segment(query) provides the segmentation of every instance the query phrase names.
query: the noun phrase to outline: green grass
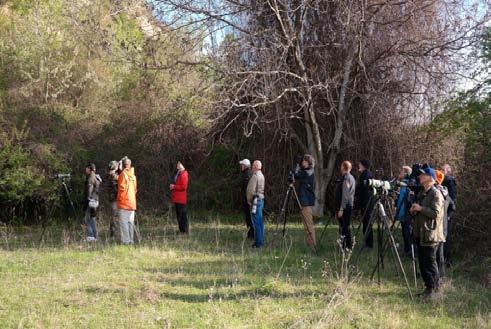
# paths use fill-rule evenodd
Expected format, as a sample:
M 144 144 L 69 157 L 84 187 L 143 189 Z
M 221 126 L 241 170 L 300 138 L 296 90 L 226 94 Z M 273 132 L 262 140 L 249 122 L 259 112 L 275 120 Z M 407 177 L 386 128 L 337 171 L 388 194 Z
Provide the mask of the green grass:
M 221 223 L 216 219 L 192 224 L 191 237 L 180 237 L 175 232 L 175 226 L 162 218 L 145 219 L 141 225 L 143 243 L 133 247 L 121 246 L 101 239 L 94 246 L 83 242 L 66 242 L 59 228 L 48 230 L 45 241 L 39 246 L 39 229 L 18 229 L 4 237 L 0 254 L 0 328 L 287 328 L 490 328 L 490 293 L 475 276 L 466 272 L 468 261 L 459 261 L 452 272 L 441 297 L 430 303 L 409 299 L 401 278 L 397 276 L 391 257 L 387 259 L 380 286 L 368 278 L 376 258 L 376 251 L 362 253 L 357 271 L 349 284 L 337 276 L 340 258 L 336 245 L 337 227 L 329 226 L 319 257 L 313 256 L 304 245 L 301 224 L 289 224 L 287 239 L 275 238 L 272 244 L 274 226 L 267 226 L 268 246 L 261 250 L 251 250 L 249 241 L 244 240 L 245 229 L 242 225 Z M 406 269 L 410 272 L 410 263 L 405 259 Z M 317 228 L 319 236 L 322 229 L 320 224 Z

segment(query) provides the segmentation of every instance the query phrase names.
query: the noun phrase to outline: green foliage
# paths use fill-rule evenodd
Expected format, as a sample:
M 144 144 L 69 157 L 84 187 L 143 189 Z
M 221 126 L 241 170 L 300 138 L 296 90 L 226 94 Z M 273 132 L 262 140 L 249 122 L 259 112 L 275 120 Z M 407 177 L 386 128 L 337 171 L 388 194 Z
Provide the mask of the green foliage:
M 0 199 L 12 203 L 20 202 L 31 196 L 41 187 L 43 180 L 37 172 L 35 167 L 31 165 L 32 161 L 30 154 L 19 145 L 3 145 L 0 151 Z
M 43 200 L 49 202 L 57 199 L 57 190 L 56 185 L 48 178 L 55 172 L 66 169 L 58 155 L 53 152 L 51 145 L 29 142 L 29 132 L 25 128 L 20 130 L 14 127 L 9 132 L 3 134 L 0 139 L 0 203 L 2 207 L 0 214 L 4 219 L 13 220 L 5 215 L 11 210 L 18 208 L 17 211 L 27 211 L 30 209 L 22 208 L 27 201 L 38 200 Z

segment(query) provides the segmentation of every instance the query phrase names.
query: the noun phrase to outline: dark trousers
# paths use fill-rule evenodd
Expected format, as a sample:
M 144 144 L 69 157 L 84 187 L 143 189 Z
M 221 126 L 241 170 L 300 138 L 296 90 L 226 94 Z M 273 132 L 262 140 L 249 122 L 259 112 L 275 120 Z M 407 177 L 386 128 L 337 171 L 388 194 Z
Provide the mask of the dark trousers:
M 184 204 L 180 204 L 176 203 L 175 206 L 176 214 L 178 223 L 179 231 L 182 233 L 189 233 L 189 227 L 187 215 L 186 205 Z
M 343 248 L 352 249 L 352 238 L 350 228 L 350 224 L 352 212 L 352 208 L 351 206 L 347 206 L 344 210 L 343 212 L 343 216 L 340 218 L 338 218 L 339 223 L 339 227 L 340 233 L 342 237 Z
M 254 234 L 254 230 L 251 217 L 251 211 L 250 206 L 246 200 L 244 203 L 243 201 L 243 206 L 244 214 L 246 225 L 248 229 L 247 237 L 250 239 L 254 239 L 255 235 Z
M 437 265 L 438 267 L 439 278 L 443 278 L 445 275 L 445 267 L 444 248 L 444 243 L 443 242 L 438 244 L 436 254 Z
M 424 246 L 418 245 L 418 258 L 421 275 L 425 284 L 426 290 L 432 291 L 437 288 L 438 280 L 439 276 L 436 256 L 437 252 L 437 246 Z
M 411 255 L 411 251 L 412 237 L 411 239 L 412 231 L 412 226 L 411 219 L 407 217 L 402 221 L 401 222 L 402 233 L 404 244 L 404 253 L 407 255 Z
M 368 248 L 373 248 L 373 232 L 372 225 L 369 225 L 370 218 L 372 214 L 373 209 L 373 205 L 369 202 L 362 210 L 362 214 L 364 214 L 362 219 L 363 227 L 363 232 L 365 239 L 365 246 L 370 247 Z
M 450 218 L 451 214 L 449 211 L 449 218 L 447 226 L 446 242 L 444 244 L 444 256 L 446 264 L 447 265 L 451 265 L 452 261 L 451 256 L 451 238 L 452 236 L 451 231 L 452 225 L 452 221 Z

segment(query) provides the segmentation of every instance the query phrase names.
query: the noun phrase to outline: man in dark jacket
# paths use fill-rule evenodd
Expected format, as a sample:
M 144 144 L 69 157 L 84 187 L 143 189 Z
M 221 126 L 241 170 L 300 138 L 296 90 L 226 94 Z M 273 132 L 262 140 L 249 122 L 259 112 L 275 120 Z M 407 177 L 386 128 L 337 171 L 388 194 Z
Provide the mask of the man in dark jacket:
M 108 197 L 111 207 L 111 216 L 112 216 L 110 224 L 110 237 L 120 237 L 119 220 L 119 216 L 117 203 L 118 185 L 118 176 L 119 172 L 118 167 L 118 161 L 111 161 L 109 164 L 109 170 L 106 181 L 107 183 L 107 193 Z
M 447 188 L 451 203 L 448 209 L 447 214 L 447 228 L 446 241 L 444 245 L 444 256 L 447 267 L 450 267 L 452 263 L 451 256 L 451 246 L 452 236 L 451 232 L 452 224 L 452 218 L 454 213 L 456 209 L 457 185 L 454 177 L 452 173 L 452 170 L 449 164 L 445 164 L 442 168 L 444 175 L 444 179 L 441 185 Z
M 315 192 L 315 181 L 314 170 L 315 162 L 313 157 L 309 154 L 305 154 L 302 159 L 301 163 L 297 164 L 294 176 L 298 183 L 298 188 L 297 188 L 301 209 L 302 218 L 304 226 L 306 243 L 313 251 L 317 251 L 316 246 L 316 237 L 312 209 L 315 204 L 316 199 Z
M 243 210 L 244 212 L 245 222 L 248 229 L 247 236 L 248 239 L 254 240 L 254 230 L 251 219 L 251 210 L 249 204 L 247 200 L 247 187 L 250 179 L 252 175 L 251 166 L 250 160 L 244 159 L 239 162 L 240 166 L 241 174 L 241 198 Z
M 99 175 L 96 175 L 96 168 L 95 164 L 91 163 L 86 166 L 85 171 L 86 177 L 84 198 L 84 203 L 85 219 L 87 226 L 88 230 L 88 234 L 87 241 L 91 242 L 96 241 L 97 237 L 96 219 L 97 211 L 99 204 L 99 187 L 102 180 Z
M 337 211 L 336 216 L 338 220 L 343 249 L 351 250 L 353 246 L 350 228 L 351 215 L 354 202 L 354 197 L 356 189 L 356 183 L 354 178 L 351 174 L 352 164 L 348 161 L 344 161 L 341 165 L 341 177 L 336 182 L 336 189 L 335 193 L 336 197 L 335 202 Z
M 363 231 L 365 239 L 365 246 L 369 248 L 373 248 L 373 232 L 372 227 L 369 227 L 369 222 L 372 211 L 373 206 L 372 201 L 372 191 L 368 184 L 367 185 L 367 180 L 374 178 L 370 170 L 370 161 L 365 159 L 366 160 L 361 160 L 358 164 L 358 170 L 360 174 L 358 181 L 356 185 L 355 197 L 356 203 L 356 209 L 358 209 L 363 216 L 362 220 L 363 224 Z
M 444 202 L 443 195 L 435 188 L 436 172 L 429 166 L 422 169 L 418 178 L 423 188 L 417 197 L 416 202 L 410 207 L 410 213 L 414 216 L 413 234 L 413 238 L 418 247 L 418 256 L 421 275 L 424 281 L 426 288 L 423 295 L 427 297 L 432 297 L 434 293 L 438 288 L 439 276 L 436 255 L 438 244 L 444 241 L 443 230 Z

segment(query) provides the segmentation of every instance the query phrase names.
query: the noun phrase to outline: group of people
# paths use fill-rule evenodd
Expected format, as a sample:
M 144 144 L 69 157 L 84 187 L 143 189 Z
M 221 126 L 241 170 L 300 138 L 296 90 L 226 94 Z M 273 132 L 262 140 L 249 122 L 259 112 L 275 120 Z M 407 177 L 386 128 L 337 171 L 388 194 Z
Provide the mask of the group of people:
M 137 208 L 137 179 L 131 161 L 128 157 L 124 157 L 121 161 L 111 161 L 109 164 L 109 169 L 106 180 L 107 197 L 111 205 L 112 218 L 110 224 L 110 236 L 119 240 L 122 244 L 129 245 L 134 244 L 135 228 L 135 212 Z M 85 169 L 86 178 L 85 185 L 84 202 L 85 222 L 87 226 L 87 242 L 97 241 L 98 236 L 97 225 L 97 215 L 99 208 L 101 186 L 103 179 L 96 172 L 96 165 L 90 162 Z M 186 207 L 188 183 L 189 179 L 188 174 L 182 163 L 179 160 L 176 165 L 176 172 L 169 187 L 171 194 L 171 201 L 174 203 L 179 230 L 183 234 L 189 234 L 189 227 Z
M 426 286 L 424 295 L 430 296 L 438 289 L 445 272 L 445 267 L 451 265 L 450 243 L 451 239 L 451 218 L 455 211 L 456 195 L 456 184 L 449 164 L 444 165 L 441 170 L 436 170 L 427 165 L 416 164 L 411 167 L 402 166 L 398 179 L 402 182 L 395 204 L 396 210 L 394 218 L 401 222 L 405 254 L 411 258 L 417 250 L 421 274 Z M 359 211 L 362 221 L 365 247 L 373 248 L 373 234 L 370 219 L 374 207 L 373 197 L 375 190 L 366 182 L 373 178 L 369 160 L 361 160 L 358 164 L 358 182 L 351 173 L 353 165 L 348 161 L 342 161 L 340 168 L 340 177 L 336 180 L 335 199 L 336 212 L 343 249 L 351 250 L 353 246 L 351 231 L 351 219 L 354 211 Z M 129 158 L 125 157 L 120 161 L 110 161 L 107 179 L 107 194 L 111 204 L 112 216 L 110 227 L 110 237 L 120 238 L 122 244 L 133 244 L 135 231 L 135 212 L 137 208 L 137 179 Z M 265 178 L 263 174 L 261 161 L 256 160 L 252 163 L 247 159 L 240 161 L 242 202 L 247 229 L 247 238 L 253 240 L 253 248 L 263 248 L 265 237 L 263 214 L 265 191 Z M 313 218 L 313 208 L 316 202 L 315 185 L 315 160 L 310 154 L 304 154 L 298 161 L 293 175 L 295 179 L 301 217 L 304 225 L 306 244 L 317 253 L 317 243 Z M 99 206 L 99 196 L 102 179 L 96 172 L 95 164 L 91 163 L 85 167 L 86 179 L 84 211 L 87 228 L 87 241 L 97 241 L 97 224 L 96 219 Z M 183 234 L 189 234 L 189 225 L 186 207 L 189 176 L 182 163 L 178 161 L 176 165 L 176 172 L 169 187 L 175 208 L 179 231 Z
M 424 296 L 431 296 L 438 290 L 445 272 L 445 268 L 451 265 L 450 243 L 451 239 L 451 218 L 455 211 L 456 193 L 456 185 L 450 165 L 446 164 L 440 170 L 436 170 L 427 165 L 416 164 L 412 167 L 402 166 L 398 179 L 403 183 L 398 192 L 395 204 L 396 210 L 394 218 L 401 222 L 405 255 L 412 257 L 417 253 L 421 275 L 425 284 Z M 342 161 L 340 168 L 340 176 L 336 181 L 335 198 L 336 214 L 343 248 L 350 251 L 353 247 L 351 231 L 351 219 L 355 210 L 361 214 L 365 247 L 373 249 L 373 233 L 370 218 L 373 211 L 375 190 L 367 182 L 374 177 L 370 169 L 370 160 L 361 160 L 358 164 L 358 181 L 352 176 L 352 162 Z M 242 200 L 246 224 L 248 228 L 247 238 L 254 240 L 253 248 L 260 248 L 264 242 L 264 227 L 262 213 L 264 202 L 264 177 L 261 162 L 257 160 L 252 165 L 247 158 L 239 162 L 242 174 Z M 301 208 L 300 212 L 304 227 L 306 243 L 313 251 L 317 251 L 315 230 L 313 219 L 313 207 L 316 201 L 314 168 L 315 162 L 311 155 L 305 154 L 298 162 L 294 175 L 297 184 L 296 188 Z
M 439 288 L 445 273 L 445 267 L 451 266 L 451 257 L 450 248 L 452 215 L 455 211 L 456 197 L 456 185 L 450 165 L 446 164 L 440 170 L 436 170 L 428 165 L 417 164 L 412 167 L 402 166 L 398 179 L 403 183 L 398 192 L 396 203 L 395 219 L 401 222 L 405 254 L 409 257 L 413 257 L 416 248 L 421 275 L 425 284 L 424 296 L 431 297 Z M 341 165 L 341 177 L 337 180 L 336 197 L 337 216 L 344 248 L 352 249 L 352 240 L 350 226 L 351 217 L 353 208 L 360 211 L 362 220 L 365 247 L 373 249 L 373 233 L 370 220 L 374 204 L 373 200 L 374 190 L 367 181 L 373 178 L 369 160 L 362 160 L 358 164 L 359 177 L 357 183 L 351 174 L 352 164 L 348 161 L 344 161 Z

